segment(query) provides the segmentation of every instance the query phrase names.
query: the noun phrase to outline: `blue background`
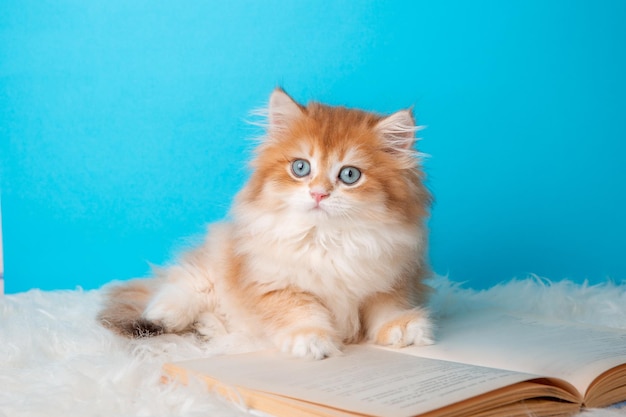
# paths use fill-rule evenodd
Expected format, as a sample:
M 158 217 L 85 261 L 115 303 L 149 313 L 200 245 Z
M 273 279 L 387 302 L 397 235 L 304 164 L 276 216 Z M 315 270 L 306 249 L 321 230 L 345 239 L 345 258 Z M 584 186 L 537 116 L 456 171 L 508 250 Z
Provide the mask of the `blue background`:
M 16 292 L 34 288 L 95 288 L 110 280 L 147 275 L 148 263 L 163 264 L 207 223 L 224 218 L 234 194 L 246 179 L 250 140 L 260 132 L 246 123 L 250 110 L 263 106 L 274 86 L 281 85 L 299 101 L 315 100 L 385 112 L 413 106 L 420 123 L 429 126 L 422 133 L 421 150 L 431 155 L 425 164 L 436 200 L 432 215 L 431 258 L 435 271 L 478 288 L 533 272 L 552 279 L 626 280 L 625 162 L 626 144 L 626 1 L 525 0 L 521 1 L 163 1 L 79 0 L 73 1 L 5 0 L 0 7 L 0 138 L 6 291 Z

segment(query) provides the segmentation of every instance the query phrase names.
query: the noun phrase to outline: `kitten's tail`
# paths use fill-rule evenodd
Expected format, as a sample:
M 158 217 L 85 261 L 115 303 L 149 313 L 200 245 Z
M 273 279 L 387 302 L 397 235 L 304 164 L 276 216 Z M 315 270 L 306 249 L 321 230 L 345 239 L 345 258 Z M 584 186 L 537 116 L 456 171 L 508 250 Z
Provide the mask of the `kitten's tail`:
M 157 288 L 157 280 L 153 279 L 135 279 L 116 286 L 109 289 L 105 295 L 104 305 L 97 318 L 103 326 L 123 336 L 136 338 L 141 337 L 147 337 L 161 334 L 165 331 L 161 326 L 145 319 L 142 315 Z

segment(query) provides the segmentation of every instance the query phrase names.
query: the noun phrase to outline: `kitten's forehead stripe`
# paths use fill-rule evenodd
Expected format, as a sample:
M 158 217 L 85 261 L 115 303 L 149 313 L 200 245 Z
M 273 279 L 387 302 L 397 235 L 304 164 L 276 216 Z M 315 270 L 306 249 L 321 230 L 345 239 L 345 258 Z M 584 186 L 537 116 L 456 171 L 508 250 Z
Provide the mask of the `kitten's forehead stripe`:
M 332 150 L 338 154 L 338 159 L 345 159 L 347 154 L 356 148 L 381 149 L 381 141 L 374 127 L 381 119 L 381 117 L 358 110 L 330 107 L 314 103 L 310 105 L 311 109 L 306 115 L 295 122 L 290 130 L 291 135 L 304 141 L 310 141 L 309 145 L 312 150 L 310 153 L 317 156 L 317 152 L 325 154 Z

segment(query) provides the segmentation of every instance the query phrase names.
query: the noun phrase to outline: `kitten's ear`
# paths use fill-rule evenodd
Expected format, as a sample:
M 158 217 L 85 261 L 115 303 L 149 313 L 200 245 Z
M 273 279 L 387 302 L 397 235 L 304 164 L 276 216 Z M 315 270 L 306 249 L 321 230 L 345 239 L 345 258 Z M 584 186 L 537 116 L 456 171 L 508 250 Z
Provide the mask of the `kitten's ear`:
M 280 88 L 276 88 L 270 96 L 268 112 L 268 118 L 270 131 L 279 131 L 285 128 L 295 119 L 301 115 L 303 110 L 301 106 L 288 95 L 285 91 Z
M 387 143 L 391 150 L 399 151 L 401 152 L 410 150 L 415 142 L 415 132 L 420 129 L 416 125 L 411 110 L 401 110 L 379 121 L 376 126 L 381 135 Z

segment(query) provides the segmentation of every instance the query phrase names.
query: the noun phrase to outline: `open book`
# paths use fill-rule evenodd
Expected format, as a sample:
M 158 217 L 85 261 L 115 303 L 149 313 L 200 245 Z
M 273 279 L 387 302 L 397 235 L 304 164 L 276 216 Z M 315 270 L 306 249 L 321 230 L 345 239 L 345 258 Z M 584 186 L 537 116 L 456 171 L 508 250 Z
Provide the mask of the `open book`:
M 251 408 L 280 417 L 295 416 L 325 416 L 332 417 L 365 416 L 403 417 L 416 416 L 557 416 L 574 414 L 584 407 L 601 407 L 626 400 L 626 331 L 581 324 L 517 316 L 495 311 L 482 311 L 439 320 L 436 345 L 393 350 L 367 345 L 347 346 L 343 355 L 318 361 L 289 358 L 276 352 L 261 352 L 183 361 L 165 365 L 168 377 L 186 382 L 192 376 L 204 380 L 210 388 Z

